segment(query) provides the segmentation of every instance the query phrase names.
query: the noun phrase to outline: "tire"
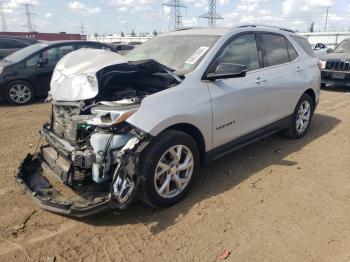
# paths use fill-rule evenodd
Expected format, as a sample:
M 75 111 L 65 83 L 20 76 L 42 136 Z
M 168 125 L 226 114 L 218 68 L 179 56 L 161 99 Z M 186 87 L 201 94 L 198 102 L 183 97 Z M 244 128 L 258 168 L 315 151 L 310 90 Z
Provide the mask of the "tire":
M 310 126 L 314 111 L 314 103 L 310 95 L 306 93 L 304 93 L 298 102 L 293 113 L 290 124 L 285 133 L 286 136 L 293 139 L 297 139 L 301 138 L 305 136 Z M 309 107 L 308 111 L 305 107 Z
M 175 130 L 167 130 L 162 133 L 151 142 L 141 155 L 140 172 L 144 179 L 141 184 L 141 199 L 149 205 L 153 207 L 165 207 L 173 205 L 183 199 L 192 186 L 198 175 L 200 163 L 199 151 L 196 143 L 192 137 L 183 132 Z M 174 153 L 179 152 L 181 148 L 181 154 L 180 161 L 176 160 Z M 190 167 L 187 170 L 179 171 L 178 166 L 181 170 L 181 165 Z M 170 153 L 172 147 L 175 150 Z M 165 189 L 162 193 L 162 185 Z M 188 162 L 185 161 L 191 159 L 193 160 Z M 166 186 L 169 180 L 169 187 Z M 188 163 L 187 166 L 183 164 Z
M 12 81 L 6 88 L 5 93 L 7 102 L 14 105 L 23 105 L 28 104 L 32 102 L 35 96 L 35 92 L 33 86 L 27 82 L 25 81 Z

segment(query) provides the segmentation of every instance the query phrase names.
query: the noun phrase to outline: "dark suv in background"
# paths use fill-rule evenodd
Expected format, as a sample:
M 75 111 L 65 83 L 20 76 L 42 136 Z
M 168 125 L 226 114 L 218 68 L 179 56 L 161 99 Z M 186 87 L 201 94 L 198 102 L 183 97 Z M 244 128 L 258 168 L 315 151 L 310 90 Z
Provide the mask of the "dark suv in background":
M 52 73 L 58 61 L 65 55 L 75 50 L 82 48 L 105 49 L 103 50 L 115 51 L 111 46 L 101 43 L 89 41 L 55 41 L 53 42 L 48 42 L 35 44 L 20 50 L 3 59 L 0 63 L 0 100 L 5 99 L 12 104 L 17 104 L 17 105 L 30 103 L 36 97 L 41 97 L 46 96 L 49 90 Z
M 321 62 L 322 74 L 322 87 L 329 86 L 350 86 L 350 39 L 346 39 L 339 44 L 334 50 L 333 52 L 323 56 L 320 58 Z
M 38 41 L 34 39 L 22 37 L 2 36 L 0 36 L 0 59 L 1 59 L 21 49 L 37 43 L 38 43 Z

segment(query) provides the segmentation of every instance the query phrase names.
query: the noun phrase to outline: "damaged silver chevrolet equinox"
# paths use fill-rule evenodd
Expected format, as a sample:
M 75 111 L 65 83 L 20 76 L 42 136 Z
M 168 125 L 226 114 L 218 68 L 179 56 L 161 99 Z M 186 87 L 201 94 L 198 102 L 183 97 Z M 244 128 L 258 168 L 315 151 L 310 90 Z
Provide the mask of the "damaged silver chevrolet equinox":
M 28 155 L 21 164 L 17 179 L 33 197 L 42 208 L 57 213 L 79 217 L 89 215 L 110 208 L 125 209 L 133 200 L 140 199 L 152 206 L 162 207 L 171 205 L 181 200 L 191 188 L 202 164 L 264 137 L 283 130 L 291 138 L 302 138 L 308 130 L 320 93 L 320 70 L 306 39 L 287 29 L 263 26 L 247 25 L 228 29 L 190 29 L 162 35 L 147 42 L 134 50 L 126 57 L 104 50 L 81 49 L 65 56 L 57 65 L 51 80 L 52 115 L 49 123 L 44 124 L 41 133 L 45 143 L 35 155 Z

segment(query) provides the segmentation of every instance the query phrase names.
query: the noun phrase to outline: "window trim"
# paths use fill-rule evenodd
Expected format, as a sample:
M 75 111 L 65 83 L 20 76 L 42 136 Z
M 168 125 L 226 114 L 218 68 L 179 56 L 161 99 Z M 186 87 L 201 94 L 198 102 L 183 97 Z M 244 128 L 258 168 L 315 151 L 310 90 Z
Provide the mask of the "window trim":
M 258 40 L 258 36 L 257 31 L 244 31 L 246 32 L 241 32 L 236 34 L 232 36 L 228 39 L 226 41 L 220 48 L 217 52 L 213 58 L 210 62 L 205 71 L 201 79 L 203 81 L 207 80 L 207 76 L 210 72 L 214 63 L 223 50 L 233 41 L 238 38 L 246 34 L 253 34 L 254 36 L 257 48 L 258 56 L 259 68 L 249 71 L 246 73 L 255 72 L 259 70 L 264 69 L 263 65 L 263 61 L 261 55 L 262 52 L 260 44 Z
M 264 57 L 266 52 L 264 46 L 263 40 L 262 38 L 262 34 L 267 34 L 279 36 L 284 38 L 288 56 L 289 60 L 289 62 L 279 64 L 275 65 L 268 66 L 264 64 L 264 59 L 262 59 L 263 64 L 263 69 L 277 67 L 285 65 L 288 65 L 295 62 L 300 59 L 300 55 L 298 51 L 292 43 L 292 42 L 288 40 L 288 39 L 285 35 L 273 32 L 264 31 L 261 31 L 257 32 L 259 36 L 259 41 L 261 44 L 262 56 Z M 297 58 L 292 61 L 291 60 L 288 48 L 287 41 L 291 44 L 297 53 Z

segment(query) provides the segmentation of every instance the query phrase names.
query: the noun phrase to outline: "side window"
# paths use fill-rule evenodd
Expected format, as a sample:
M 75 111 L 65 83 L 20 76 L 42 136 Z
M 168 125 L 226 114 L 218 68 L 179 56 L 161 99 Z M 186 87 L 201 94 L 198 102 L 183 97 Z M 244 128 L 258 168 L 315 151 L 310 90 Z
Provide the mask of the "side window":
M 10 49 L 14 48 L 12 46 L 11 40 L 9 39 L 2 38 L 4 39 L 0 39 L 0 49 Z
M 102 48 L 98 45 L 94 43 L 92 44 L 85 43 L 87 44 L 83 43 L 82 44 L 78 44 L 76 47 L 76 49 L 85 48 L 101 49 Z
M 272 34 L 262 33 L 264 34 L 261 34 L 264 50 L 263 60 L 265 66 L 272 66 L 281 64 L 290 62 L 289 61 L 289 56 L 286 43 L 285 37 L 283 36 Z
M 312 49 L 307 39 L 306 38 L 295 35 L 291 35 L 291 38 L 295 41 L 296 41 L 299 46 L 310 56 L 312 57 L 316 57 L 313 50 Z
M 286 39 L 288 51 L 289 55 L 290 61 L 293 61 L 297 59 L 298 55 L 297 51 L 295 49 L 290 42 Z
M 23 48 L 27 46 L 29 46 L 24 43 L 20 41 L 16 40 L 12 40 L 12 48 Z
M 40 56 L 41 55 L 37 54 L 33 56 L 28 59 L 27 58 L 26 65 L 28 67 L 36 66 L 40 60 Z
M 221 63 L 230 63 L 239 64 L 247 66 L 249 71 L 254 70 L 259 68 L 259 63 L 257 46 L 255 38 L 255 35 L 250 33 L 251 34 L 245 34 L 236 38 L 230 43 L 226 46 L 217 59 L 215 64 L 218 65 Z
M 74 51 L 74 46 L 72 45 L 69 45 L 65 46 L 59 46 L 57 49 L 57 58 L 58 58 L 56 62 L 62 58 L 62 57 L 71 52 Z
M 111 48 L 107 47 L 108 46 L 101 45 L 101 49 L 104 50 L 111 51 Z

